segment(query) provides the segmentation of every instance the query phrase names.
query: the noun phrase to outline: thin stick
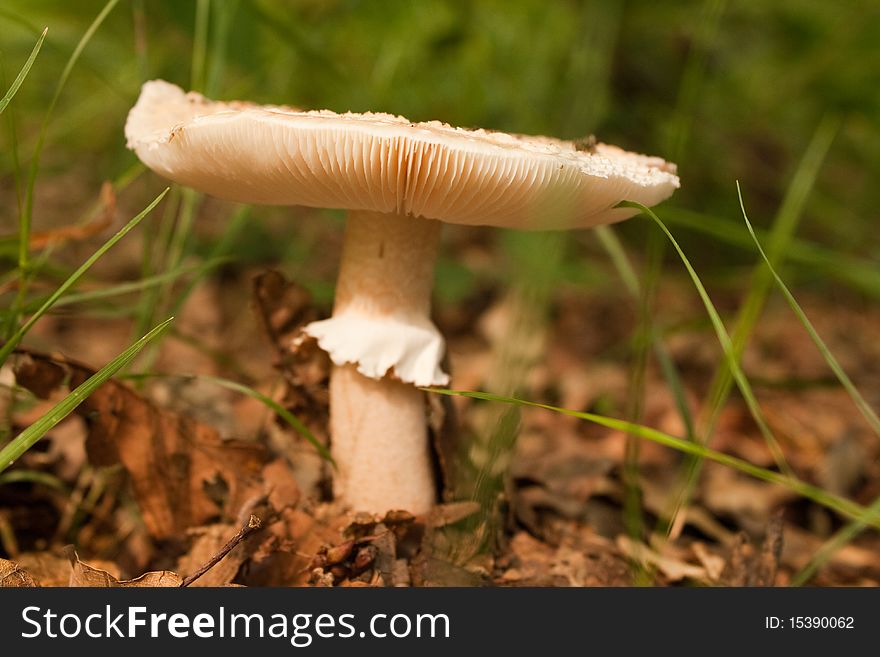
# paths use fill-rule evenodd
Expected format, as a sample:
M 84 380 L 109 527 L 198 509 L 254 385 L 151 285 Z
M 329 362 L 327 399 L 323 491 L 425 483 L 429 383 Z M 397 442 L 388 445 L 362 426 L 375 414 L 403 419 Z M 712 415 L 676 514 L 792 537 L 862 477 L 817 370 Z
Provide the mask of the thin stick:
M 203 575 L 218 563 L 231 551 L 250 534 L 262 525 L 261 519 L 254 515 L 250 515 L 248 522 L 207 562 L 194 573 L 185 578 L 179 587 L 187 587 Z

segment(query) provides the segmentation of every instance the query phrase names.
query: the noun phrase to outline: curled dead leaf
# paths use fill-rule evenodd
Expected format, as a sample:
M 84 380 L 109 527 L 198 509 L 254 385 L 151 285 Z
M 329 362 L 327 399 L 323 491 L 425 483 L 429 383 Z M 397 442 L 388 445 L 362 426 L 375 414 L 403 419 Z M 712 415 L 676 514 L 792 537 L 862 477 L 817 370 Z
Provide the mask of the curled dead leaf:
M 267 458 L 265 449 L 258 444 L 235 440 L 223 440 L 215 429 L 191 419 L 160 408 L 127 386 L 112 380 L 99 388 L 77 408 L 76 413 L 85 421 L 88 432 L 86 447 L 90 463 L 105 466 L 121 463 L 128 473 L 147 528 L 153 537 L 162 539 L 180 536 L 190 527 L 207 524 L 225 518 L 236 518 L 244 503 L 263 492 L 259 474 Z M 94 373 L 89 367 L 63 358 L 28 351 L 19 353 L 15 368 L 17 382 L 40 396 L 46 396 L 63 384 L 73 389 Z
M 16 562 L 0 558 L 0 587 L 19 588 L 25 588 L 40 586 L 29 573 Z
M 304 326 L 318 318 L 317 310 L 308 291 L 296 283 L 288 280 L 279 271 L 270 269 L 256 276 L 253 281 L 253 305 L 264 333 L 276 353 L 275 366 L 282 374 L 287 384 L 284 401 L 285 406 L 304 421 L 316 436 L 326 440 L 327 434 L 326 422 L 329 399 L 327 389 L 330 367 L 329 356 L 301 331 Z
M 34 552 L 21 553 L 16 558 L 16 562 L 31 575 L 40 586 L 44 587 L 67 586 L 70 572 L 70 566 L 67 557 L 58 550 Z
M 93 567 L 81 561 L 73 547 L 69 545 L 65 550 L 71 566 L 70 579 L 68 585 L 72 587 L 107 588 L 135 588 L 180 587 L 183 578 L 171 571 L 152 571 L 130 580 L 120 580 L 105 570 Z

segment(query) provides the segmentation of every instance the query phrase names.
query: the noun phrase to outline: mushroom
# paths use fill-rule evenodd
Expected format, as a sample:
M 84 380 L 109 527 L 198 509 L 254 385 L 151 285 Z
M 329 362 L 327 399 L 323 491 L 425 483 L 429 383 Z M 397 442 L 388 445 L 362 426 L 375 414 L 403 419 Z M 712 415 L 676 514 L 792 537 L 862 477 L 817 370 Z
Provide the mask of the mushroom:
M 440 365 L 445 349 L 444 339 L 430 319 L 430 297 L 441 222 L 532 230 L 585 228 L 618 221 L 635 214 L 632 209 L 614 207 L 625 198 L 650 206 L 667 198 L 680 185 L 673 165 L 659 158 L 631 153 L 599 142 L 584 150 L 575 142 L 453 127 L 439 122 L 413 123 L 404 118 L 380 113 L 339 113 L 235 102 L 215 102 L 160 80 L 145 83 L 124 127 L 128 145 L 149 168 L 171 180 L 221 198 L 243 203 L 337 208 L 349 210 L 332 317 L 304 328 L 334 362 L 330 384 L 331 452 L 335 461 L 334 496 L 354 509 L 381 513 L 394 508 L 423 514 L 437 501 L 427 431 L 425 394 L 419 387 L 447 385 L 449 378 Z

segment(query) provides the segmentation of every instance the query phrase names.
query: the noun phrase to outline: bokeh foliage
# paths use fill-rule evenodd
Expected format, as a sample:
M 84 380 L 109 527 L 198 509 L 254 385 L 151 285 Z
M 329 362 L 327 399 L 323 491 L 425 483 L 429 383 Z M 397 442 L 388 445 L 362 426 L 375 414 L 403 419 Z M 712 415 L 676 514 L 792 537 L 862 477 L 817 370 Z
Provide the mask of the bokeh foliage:
M 875 223 L 880 189 L 874 182 L 880 174 L 880 48 L 880 4 L 870 1 L 781 0 L 773 3 L 709 0 L 676 2 L 540 0 L 254 0 L 224 0 L 212 6 L 208 55 L 203 85 L 215 96 L 346 110 L 384 110 L 419 120 L 437 118 L 456 124 L 572 138 L 595 131 L 605 141 L 677 159 L 684 184 L 673 203 L 712 215 L 737 218 L 733 181 L 739 179 L 751 199 L 756 225 L 768 221 L 785 189 L 793 167 L 823 114 L 841 114 L 844 125 L 817 185 L 803 225 L 807 235 L 847 252 L 878 257 Z M 85 51 L 58 108 L 44 173 L 76 169 L 86 178 L 113 178 L 133 157 L 124 150 L 120 127 L 144 77 L 162 77 L 190 87 L 190 57 L 196 2 L 173 0 L 128 0 L 120 3 Z M 4 0 L 0 13 L 0 42 L 6 79 L 18 69 L 43 25 L 51 26 L 45 49 L 15 105 L 22 150 L 26 154 L 61 67 L 81 34 L 104 4 L 99 0 Z M 1 130 L 2 192 L 9 192 L 9 134 Z M 626 228 L 629 239 L 639 239 L 637 226 Z M 15 218 L 7 209 L 2 212 L 4 226 Z

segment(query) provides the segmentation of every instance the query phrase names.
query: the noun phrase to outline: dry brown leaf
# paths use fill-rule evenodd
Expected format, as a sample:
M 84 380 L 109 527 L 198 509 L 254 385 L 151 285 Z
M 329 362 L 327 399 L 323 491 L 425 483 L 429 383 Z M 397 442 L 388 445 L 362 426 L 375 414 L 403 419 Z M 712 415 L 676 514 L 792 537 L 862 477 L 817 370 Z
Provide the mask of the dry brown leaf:
M 394 565 L 397 558 L 396 549 L 396 540 L 393 532 L 385 529 L 383 525 L 379 524 L 376 528 L 378 535 L 371 543 L 377 550 L 374 561 L 376 570 L 381 576 L 385 586 L 393 586 L 393 577 Z
M 467 438 L 460 430 L 458 416 L 452 397 L 446 395 L 428 394 L 426 398 L 429 441 L 437 467 L 443 500 L 451 501 L 458 474 L 456 468 L 461 467 L 462 444 Z M 447 354 L 440 363 L 443 371 L 452 372 L 452 367 Z
M 264 332 L 276 353 L 275 367 L 282 373 L 288 386 L 284 399 L 285 406 L 306 423 L 316 436 L 327 438 L 326 424 L 329 399 L 327 384 L 329 378 L 330 362 L 326 354 L 302 333 L 302 327 L 318 318 L 317 311 L 307 290 L 294 282 L 288 281 L 278 270 L 268 270 L 254 278 L 253 285 L 254 306 Z
M 221 570 L 220 575 L 214 583 L 218 585 L 228 585 L 250 552 L 244 545 L 246 539 L 262 527 L 262 521 L 258 515 L 250 514 L 247 521 L 229 540 L 209 554 L 208 558 L 192 571 L 183 581 L 181 585 L 185 587 L 199 581 L 207 574 L 211 572 L 221 563 L 225 562 L 235 568 L 227 573 Z M 237 555 L 230 560 L 226 560 L 229 554 L 234 552 L 240 547 L 242 548 Z M 251 549 L 256 547 L 253 543 Z
M 781 512 L 775 514 L 768 523 L 766 533 L 761 548 L 752 584 L 758 586 L 773 586 L 775 582 L 783 547 L 783 517 Z
M 290 282 L 277 270 L 267 270 L 254 278 L 252 288 L 253 305 L 264 334 L 275 355 L 273 366 L 284 377 L 285 387 L 280 403 L 304 423 L 315 437 L 325 445 L 330 441 L 328 437 L 329 397 L 328 386 L 331 363 L 328 355 L 318 347 L 317 342 L 303 332 L 304 326 L 319 317 L 308 291 L 294 282 Z M 270 434 L 278 444 L 278 449 L 287 453 L 307 496 L 318 492 L 322 483 L 329 477 L 327 464 L 304 438 L 294 435 L 292 443 L 288 425 L 276 424 Z
M 90 461 L 95 465 L 104 466 L 121 463 L 128 473 L 148 530 L 157 539 L 181 536 L 187 528 L 201 525 L 225 518 L 235 518 L 246 501 L 261 493 L 260 472 L 267 456 L 261 445 L 233 440 L 223 440 L 215 429 L 158 407 L 121 383 L 110 381 L 102 386 L 80 405 L 76 412 L 85 420 L 88 430 L 86 446 Z M 31 352 L 19 354 L 15 370 L 18 383 L 40 396 L 46 396 L 64 382 L 72 389 L 95 372 L 73 361 Z
M 59 587 L 68 585 L 70 574 L 70 563 L 66 555 L 53 551 L 45 551 L 41 552 L 32 552 L 19 554 L 16 560 L 20 566 L 27 570 L 42 587 Z
M 392 567 L 391 578 L 391 586 L 398 587 L 409 587 L 412 582 L 409 564 L 406 559 L 396 559 Z
M 489 583 L 483 575 L 446 560 L 427 555 L 420 555 L 411 562 L 410 569 L 412 584 L 421 587 L 466 587 L 483 586 Z
M 566 578 L 557 572 L 551 576 L 550 572 L 553 567 L 557 551 L 551 546 L 535 538 L 526 532 L 520 531 L 513 536 L 509 545 L 509 552 L 506 561 L 508 565 L 496 583 L 502 585 L 529 586 L 557 586 L 568 585 Z
M 39 585 L 29 573 L 16 562 L 0 558 L 0 588 L 22 588 L 37 587 Z
M 324 506 L 320 506 L 312 512 L 301 508 L 287 508 L 280 513 L 279 518 L 264 529 L 263 538 L 252 557 L 239 574 L 238 581 L 248 586 L 302 586 L 309 583 L 311 562 L 324 546 L 338 545 L 344 541 L 341 531 L 346 521 L 345 517 L 337 514 L 331 505 L 329 514 Z
M 395 576 L 395 563 L 398 559 L 398 540 L 405 540 L 410 529 L 414 527 L 414 516 L 406 511 L 390 511 L 384 517 L 368 513 L 357 513 L 342 533 L 346 540 L 338 543 L 322 545 L 309 564 L 312 574 L 310 582 L 323 585 L 330 581 L 328 575 L 332 577 L 332 584 L 336 585 L 349 580 L 368 582 L 383 586 L 393 586 L 396 578 L 403 580 L 399 570 Z M 409 580 L 408 573 L 405 579 Z
M 130 580 L 120 580 L 105 570 L 93 567 L 81 561 L 73 548 L 69 546 L 66 550 L 71 568 L 70 578 L 68 584 L 72 587 L 107 588 L 144 588 L 167 587 L 179 587 L 182 583 L 182 577 L 171 571 L 152 571 Z
M 718 543 L 727 544 L 733 541 L 735 534 L 705 508 L 694 503 L 681 509 L 677 522 L 670 535 L 671 540 L 677 539 L 685 527 L 691 527 L 707 537 L 714 539 Z M 676 490 L 676 481 L 671 477 L 675 474 L 670 472 L 665 476 L 642 477 L 641 482 L 644 508 L 659 517 L 668 512 L 670 503 L 670 491 Z
M 539 540 L 523 531 L 517 532 L 512 538 L 505 553 L 498 559 L 498 567 L 502 569 L 502 575 L 496 579 L 494 583 L 505 586 L 630 586 L 632 579 L 629 565 L 615 544 L 592 532 L 589 528 L 569 522 L 565 522 L 553 531 L 560 539 L 560 544 L 555 546 Z
M 281 459 L 276 459 L 266 464 L 263 468 L 262 472 L 263 488 L 273 509 L 279 511 L 285 508 L 296 506 L 300 498 L 300 493 L 298 485 L 288 464 Z
M 311 296 L 305 288 L 293 282 L 287 281 L 283 274 L 277 270 L 270 269 L 256 276 L 253 281 L 253 298 L 262 326 L 273 346 L 281 352 L 286 350 L 304 325 L 318 318 Z

